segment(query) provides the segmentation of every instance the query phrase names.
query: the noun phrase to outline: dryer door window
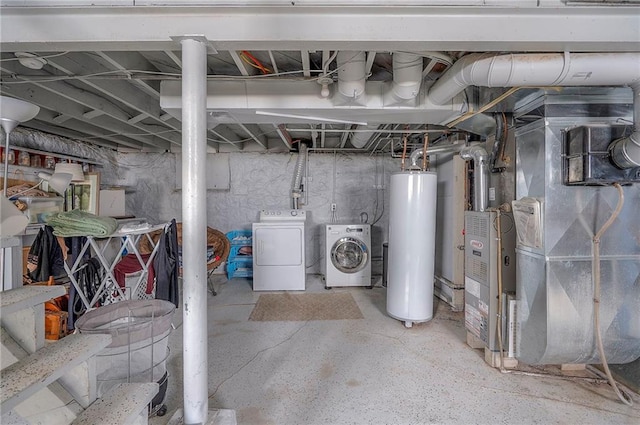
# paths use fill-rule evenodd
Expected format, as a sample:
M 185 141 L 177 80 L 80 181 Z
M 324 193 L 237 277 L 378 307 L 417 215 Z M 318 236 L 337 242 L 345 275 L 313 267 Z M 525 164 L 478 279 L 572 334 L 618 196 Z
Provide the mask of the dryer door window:
M 344 273 L 355 273 L 361 270 L 367 265 L 368 259 L 368 253 L 366 245 L 361 241 L 355 238 L 349 237 L 344 237 L 336 241 L 331 250 L 331 260 L 334 267 Z

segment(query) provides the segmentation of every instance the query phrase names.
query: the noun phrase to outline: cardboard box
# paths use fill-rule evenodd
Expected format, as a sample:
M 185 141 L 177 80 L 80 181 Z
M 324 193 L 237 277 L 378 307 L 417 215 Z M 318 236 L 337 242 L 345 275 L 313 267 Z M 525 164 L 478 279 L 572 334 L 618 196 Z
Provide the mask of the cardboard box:
M 117 217 L 121 217 L 125 216 L 125 193 L 124 189 L 100 189 L 98 215 L 102 216 Z
M 50 340 L 57 340 L 66 336 L 67 334 L 67 327 L 68 313 L 63 311 L 57 311 L 45 310 L 45 339 Z

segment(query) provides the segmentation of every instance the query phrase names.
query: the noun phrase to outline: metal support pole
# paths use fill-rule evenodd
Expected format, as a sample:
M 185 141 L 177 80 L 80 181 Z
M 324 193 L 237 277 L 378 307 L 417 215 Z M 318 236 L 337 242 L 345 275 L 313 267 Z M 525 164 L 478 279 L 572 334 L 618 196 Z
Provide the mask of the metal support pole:
M 184 425 L 207 423 L 208 407 L 207 308 L 207 297 L 206 240 L 207 232 L 206 187 L 206 98 L 207 94 L 206 77 L 206 60 L 207 50 L 205 42 L 197 37 L 186 37 L 181 40 L 183 65 L 182 72 L 182 179 L 185 183 L 182 190 L 183 292 L 183 335 Z

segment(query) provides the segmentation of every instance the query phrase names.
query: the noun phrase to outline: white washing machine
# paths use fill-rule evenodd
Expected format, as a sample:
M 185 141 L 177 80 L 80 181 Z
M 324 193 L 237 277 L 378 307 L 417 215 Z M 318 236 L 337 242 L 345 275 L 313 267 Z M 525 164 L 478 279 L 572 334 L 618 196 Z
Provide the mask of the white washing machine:
M 305 225 L 306 215 L 304 210 L 261 210 L 260 215 L 260 222 L 252 224 L 253 240 L 253 291 L 305 290 L 306 284 L 305 251 Z
M 325 251 L 324 274 L 325 288 L 336 287 L 359 286 L 371 287 L 371 228 L 369 224 L 326 224 L 325 229 Z

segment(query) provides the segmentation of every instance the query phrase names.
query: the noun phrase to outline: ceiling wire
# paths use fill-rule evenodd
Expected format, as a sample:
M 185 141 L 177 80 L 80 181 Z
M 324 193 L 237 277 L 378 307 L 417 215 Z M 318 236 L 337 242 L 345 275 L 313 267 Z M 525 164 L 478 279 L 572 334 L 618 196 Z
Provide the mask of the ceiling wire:
M 60 53 L 49 55 L 43 56 L 35 55 L 34 59 L 35 58 L 40 59 L 46 59 L 53 58 L 65 55 L 71 52 L 72 51 L 65 51 Z M 0 59 L 0 62 L 18 61 L 22 58 L 16 57 L 14 58 L 10 58 Z

